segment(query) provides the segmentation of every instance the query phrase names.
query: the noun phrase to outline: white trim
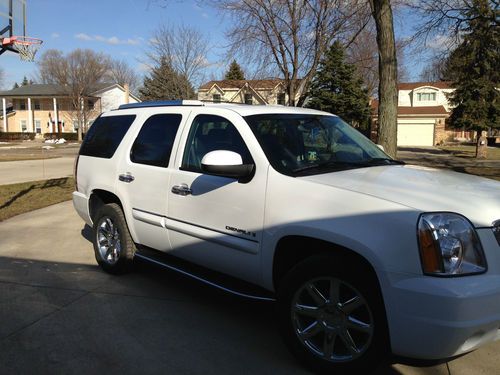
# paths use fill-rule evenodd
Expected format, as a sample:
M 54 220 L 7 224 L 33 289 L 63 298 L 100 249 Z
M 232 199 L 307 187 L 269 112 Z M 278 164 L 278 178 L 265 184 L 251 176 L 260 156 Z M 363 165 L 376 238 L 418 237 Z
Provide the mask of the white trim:
M 28 132 L 33 132 L 33 115 L 31 101 L 31 97 L 29 97 L 27 98 L 28 102 Z
M 54 96 L 53 101 L 54 118 L 55 122 L 53 124 L 51 120 L 51 132 L 53 133 L 58 132 L 58 111 L 57 104 L 57 100 Z

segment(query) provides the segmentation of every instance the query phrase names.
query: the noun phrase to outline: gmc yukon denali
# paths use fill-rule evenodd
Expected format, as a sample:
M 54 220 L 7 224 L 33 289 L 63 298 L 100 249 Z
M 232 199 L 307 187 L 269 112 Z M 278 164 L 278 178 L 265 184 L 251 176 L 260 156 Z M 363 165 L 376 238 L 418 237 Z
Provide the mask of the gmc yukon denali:
M 75 164 L 76 190 L 72 195 L 75 210 L 92 229 L 96 261 L 108 273 L 123 273 L 130 270 L 135 257 L 166 263 L 162 255 L 176 263 L 168 267 L 194 276 L 190 268 L 228 277 L 262 291 L 261 297 L 276 299 L 278 325 L 289 348 L 301 362 L 318 372 L 353 373 L 366 372 L 391 355 L 418 360 L 440 360 L 456 357 L 500 338 L 500 182 L 454 172 L 409 165 L 395 160 L 336 115 L 302 108 L 205 103 L 194 101 L 132 103 L 101 115 L 89 129 Z

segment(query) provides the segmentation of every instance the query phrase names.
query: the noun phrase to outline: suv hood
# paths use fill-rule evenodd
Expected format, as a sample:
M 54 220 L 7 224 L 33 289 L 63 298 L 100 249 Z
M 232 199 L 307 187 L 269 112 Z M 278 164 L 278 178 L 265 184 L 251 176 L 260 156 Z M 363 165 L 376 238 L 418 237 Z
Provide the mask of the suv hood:
M 500 182 L 493 180 L 450 171 L 411 165 L 399 166 L 392 165 L 355 169 L 338 172 L 309 176 L 299 178 L 322 184 L 365 194 L 404 205 L 424 212 L 439 211 L 455 212 L 464 215 L 477 227 L 491 227 L 494 220 L 500 219 Z

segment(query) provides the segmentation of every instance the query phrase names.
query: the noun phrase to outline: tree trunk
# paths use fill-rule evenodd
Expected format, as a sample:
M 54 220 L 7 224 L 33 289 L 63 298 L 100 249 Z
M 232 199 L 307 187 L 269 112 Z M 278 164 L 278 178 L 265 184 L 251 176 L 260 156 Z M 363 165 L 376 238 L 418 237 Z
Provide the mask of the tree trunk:
M 392 12 L 390 0 L 370 0 L 370 4 L 373 16 L 375 20 L 377 32 L 377 42 L 379 54 L 379 105 L 378 112 L 379 134 L 379 142 L 384 148 L 386 153 L 393 157 L 396 157 L 397 151 L 397 105 L 398 101 L 397 82 L 397 62 Z

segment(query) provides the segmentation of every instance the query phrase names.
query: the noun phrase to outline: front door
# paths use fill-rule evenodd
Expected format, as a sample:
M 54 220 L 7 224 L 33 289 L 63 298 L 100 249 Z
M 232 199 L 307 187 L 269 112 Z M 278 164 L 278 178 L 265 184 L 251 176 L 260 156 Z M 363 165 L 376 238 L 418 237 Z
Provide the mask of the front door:
M 182 137 L 176 164 L 171 176 L 169 196 L 167 225 L 174 255 L 222 272 L 253 282 L 258 282 L 260 277 L 260 251 L 262 236 L 267 168 L 265 157 L 261 152 L 249 152 L 259 146 L 248 126 L 240 116 L 229 112 L 223 117 L 218 114 L 206 114 L 211 110 L 206 108 L 203 114 L 192 114 L 191 126 L 187 128 Z M 247 181 L 239 181 L 235 179 L 204 174 L 201 168 L 201 161 L 204 155 L 214 150 L 227 150 L 239 153 L 245 164 L 251 163 L 255 164 L 255 174 Z
M 158 113 L 146 118 L 142 127 L 138 130 L 130 150 L 120 163 L 117 189 L 126 207 L 127 220 L 135 241 L 140 244 L 164 251 L 170 250 L 170 244 L 166 227 L 166 218 L 170 173 L 169 165 L 174 163 L 170 160 L 174 143 L 179 127 L 183 120 L 182 110 L 174 113 Z

